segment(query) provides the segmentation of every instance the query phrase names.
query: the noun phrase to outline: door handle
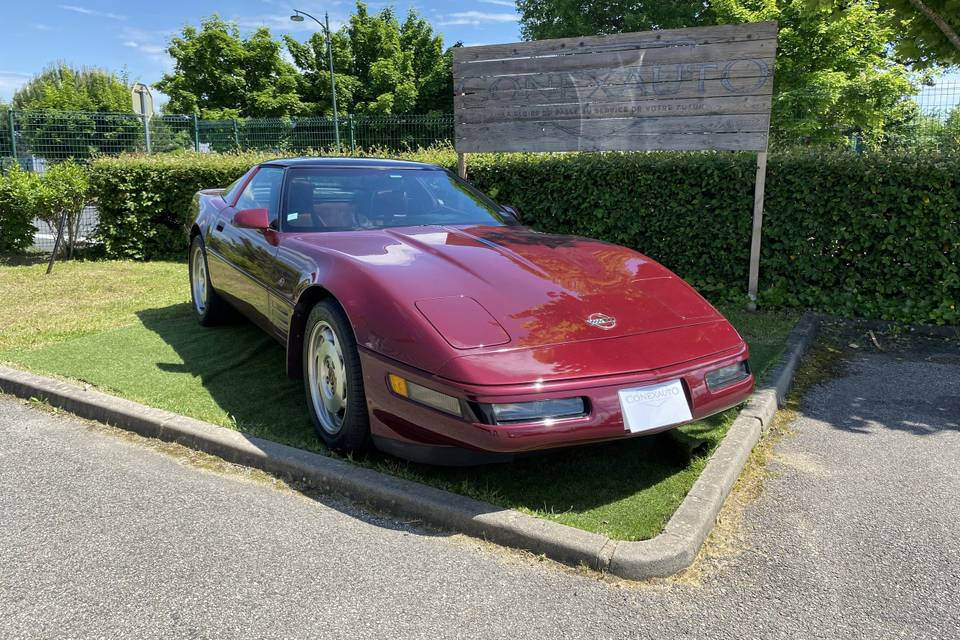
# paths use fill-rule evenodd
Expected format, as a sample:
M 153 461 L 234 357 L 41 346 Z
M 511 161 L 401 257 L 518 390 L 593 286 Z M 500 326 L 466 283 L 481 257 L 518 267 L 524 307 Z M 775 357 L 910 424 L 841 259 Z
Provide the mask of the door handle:
M 219 220 L 216 225 L 216 229 L 218 232 L 222 232 L 224 227 L 224 224 L 222 220 Z

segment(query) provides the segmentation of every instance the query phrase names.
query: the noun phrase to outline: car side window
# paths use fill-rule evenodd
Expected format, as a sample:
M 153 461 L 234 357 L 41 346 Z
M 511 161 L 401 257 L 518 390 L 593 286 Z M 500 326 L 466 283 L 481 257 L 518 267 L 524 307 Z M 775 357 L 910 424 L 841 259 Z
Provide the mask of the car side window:
M 283 176 L 283 169 L 279 167 L 268 167 L 260 168 L 243 190 L 235 206 L 237 210 L 257 208 L 264 208 L 268 210 L 271 226 L 277 228 L 279 216 L 279 207 L 280 193 Z
M 248 171 L 239 178 L 230 184 L 223 192 L 222 197 L 229 205 L 236 197 L 242 183 L 250 172 Z

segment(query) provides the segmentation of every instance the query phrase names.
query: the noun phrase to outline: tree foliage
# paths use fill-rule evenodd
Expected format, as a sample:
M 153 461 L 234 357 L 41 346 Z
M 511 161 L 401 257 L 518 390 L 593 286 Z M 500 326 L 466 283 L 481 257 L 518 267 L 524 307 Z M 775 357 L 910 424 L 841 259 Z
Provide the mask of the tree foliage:
M 126 78 L 98 68 L 73 68 L 61 62 L 49 66 L 16 91 L 12 99 L 12 108 L 21 111 L 44 110 L 102 112 L 131 112 L 132 106 L 129 87 Z
M 374 114 L 444 111 L 452 111 L 452 55 L 444 52 L 442 36 L 435 34 L 429 22 L 412 9 L 401 23 L 390 6 L 373 15 L 363 2 L 358 2 L 355 13 L 346 25 L 332 35 L 338 106 L 345 111 Z M 287 35 L 284 40 L 297 67 L 301 70 L 300 93 L 313 112 L 329 113 L 331 109 L 330 80 L 325 36 L 321 30 L 302 43 Z
M 716 23 L 709 4 L 699 0 L 517 0 L 517 8 L 521 15 L 521 30 L 524 38 L 529 40 L 615 33 L 689 27 Z
M 195 113 L 205 118 L 260 117 L 278 117 L 300 113 L 304 108 L 297 91 L 298 86 L 296 69 L 282 58 L 280 43 L 271 36 L 269 29 L 261 27 L 248 37 L 242 37 L 238 26 L 215 15 L 202 19 L 199 30 L 191 25 L 185 26 L 180 35 L 171 39 L 168 50 L 175 63 L 173 72 L 166 74 L 155 86 L 170 97 L 166 110 L 173 113 Z
M 919 8 L 917 0 L 882 0 L 882 4 L 892 12 L 895 28 L 900 37 L 897 41 L 896 50 L 898 55 L 920 67 L 928 67 L 938 65 L 960 64 L 960 0 L 919 0 L 930 14 L 926 13 Z

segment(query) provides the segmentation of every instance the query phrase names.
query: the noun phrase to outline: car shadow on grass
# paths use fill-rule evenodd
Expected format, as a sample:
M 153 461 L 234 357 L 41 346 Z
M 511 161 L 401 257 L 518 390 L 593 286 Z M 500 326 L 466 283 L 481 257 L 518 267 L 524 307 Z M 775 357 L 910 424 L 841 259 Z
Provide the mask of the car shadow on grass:
M 188 374 L 196 378 L 205 393 L 229 416 L 238 430 L 300 448 L 323 452 L 323 447 L 313 433 L 303 400 L 302 383 L 287 378 L 285 374 L 285 354 L 281 346 L 255 326 L 239 318 L 233 319 L 217 327 L 202 327 L 197 322 L 188 303 L 141 311 L 136 313 L 144 327 L 153 332 L 175 351 L 183 363 L 157 362 L 156 367 L 167 373 Z
M 729 413 L 667 433 L 596 445 L 577 447 L 519 459 L 510 463 L 464 468 L 443 468 L 409 463 L 373 451 L 352 461 L 374 469 L 480 499 L 502 507 L 518 509 L 619 538 L 640 539 L 656 535 L 692 485 L 706 457 L 719 442 L 733 414 Z M 181 362 L 156 362 L 157 368 L 166 373 L 193 375 L 201 389 L 230 417 L 235 428 L 247 434 L 329 455 L 314 433 L 305 404 L 302 382 L 288 379 L 285 374 L 285 353 L 281 346 L 255 326 L 240 319 L 212 328 L 198 326 L 188 303 L 138 312 L 142 326 L 154 333 L 175 351 Z

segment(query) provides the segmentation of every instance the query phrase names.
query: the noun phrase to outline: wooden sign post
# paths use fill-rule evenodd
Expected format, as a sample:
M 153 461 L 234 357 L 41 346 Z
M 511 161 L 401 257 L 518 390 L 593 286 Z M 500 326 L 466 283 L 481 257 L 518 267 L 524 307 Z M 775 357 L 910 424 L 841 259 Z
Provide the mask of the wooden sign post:
M 458 172 L 466 176 L 465 153 L 492 152 L 699 150 L 757 151 L 758 156 L 748 292 L 753 300 L 757 291 L 765 173 L 778 23 L 766 22 L 454 48 L 455 147 L 458 153 Z

